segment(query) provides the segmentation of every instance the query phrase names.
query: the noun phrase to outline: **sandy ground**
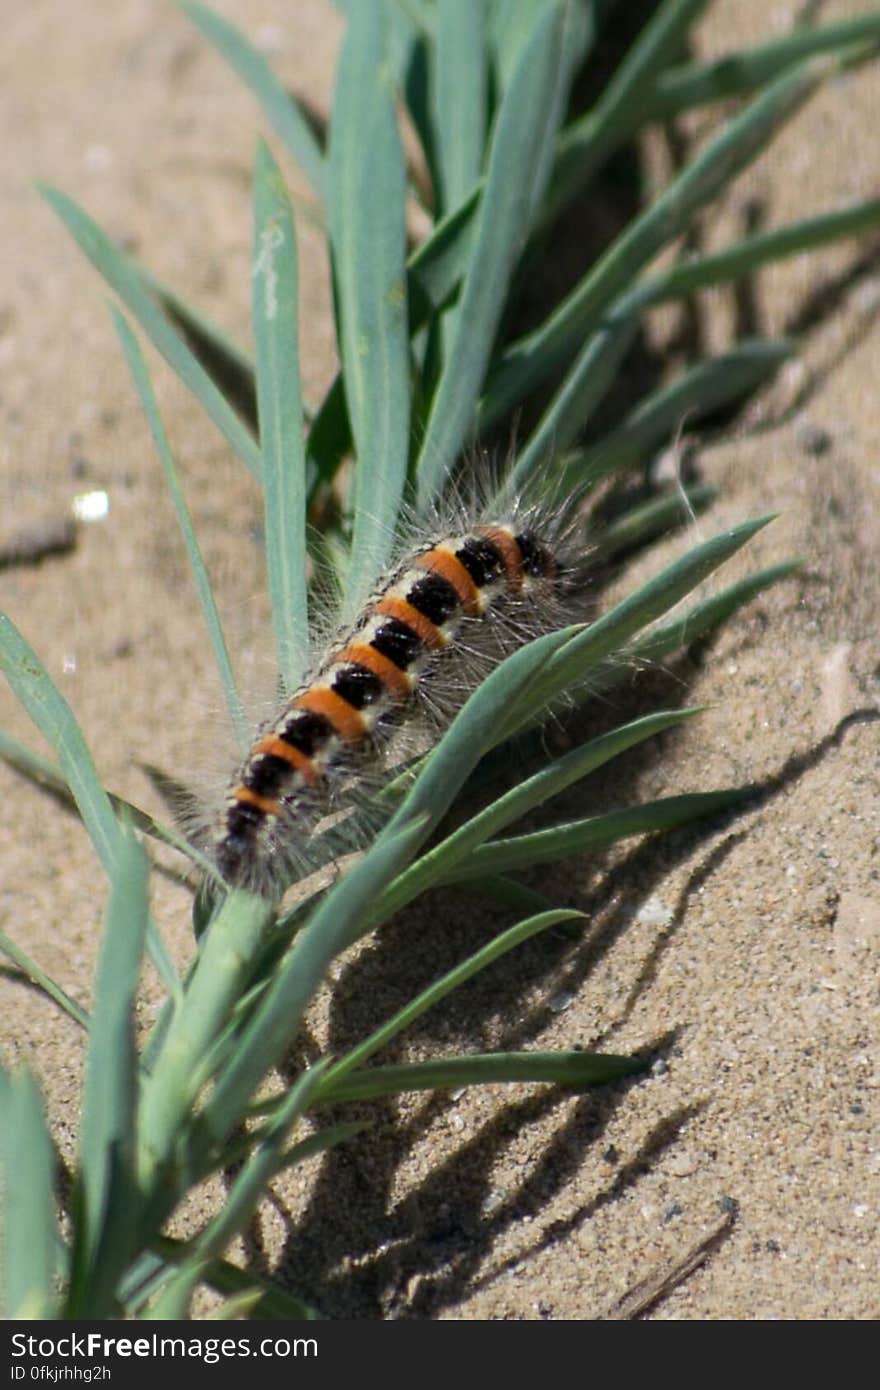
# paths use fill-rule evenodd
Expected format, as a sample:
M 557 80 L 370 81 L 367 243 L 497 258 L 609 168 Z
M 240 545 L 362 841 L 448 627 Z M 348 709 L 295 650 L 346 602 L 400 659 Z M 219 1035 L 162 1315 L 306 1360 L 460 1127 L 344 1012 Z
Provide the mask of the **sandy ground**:
M 880 965 L 878 648 L 880 489 L 876 361 L 880 346 L 880 255 L 853 243 L 761 273 L 751 305 L 759 331 L 797 333 L 804 353 L 743 424 L 700 452 L 700 469 L 723 493 L 698 534 L 768 510 L 782 514 L 725 576 L 798 554 L 805 571 L 756 603 L 668 683 L 619 695 L 620 714 L 673 698 L 709 705 L 699 721 L 590 789 L 591 805 L 754 780 L 763 793 L 748 815 L 621 853 L 605 864 L 571 863 L 546 888 L 590 914 L 584 940 L 541 938 L 471 989 L 438 1021 L 429 1016 L 400 1056 L 487 1046 L 658 1049 L 650 1076 L 579 1098 L 525 1086 L 381 1107 L 372 1132 L 278 1190 L 239 1257 L 272 1269 L 332 1317 L 590 1318 L 605 1314 L 635 1282 L 672 1266 L 727 1218 L 701 1266 L 653 1306 L 659 1318 L 864 1318 L 876 1315 L 879 1205 L 877 972 Z M 2 605 L 34 643 L 77 714 L 109 787 L 159 811 L 138 760 L 187 774 L 199 737 L 217 727 L 219 699 L 172 515 L 106 311 L 106 293 L 33 188 L 36 178 L 62 186 L 156 270 L 246 340 L 249 290 L 249 169 L 258 117 L 251 100 L 167 0 L 121 0 L 110 8 L 43 0 L 6 18 L 0 66 L 2 288 L 0 294 L 2 538 L 68 515 L 75 494 L 106 489 L 109 517 L 80 529 L 74 552 L 0 573 Z M 89 845 L 74 821 L 2 768 L 0 923 L 78 999 L 87 1004 L 105 888 Z M 746 205 L 759 199 L 770 225 L 877 192 L 878 68 L 834 82 L 736 187 L 706 233 L 711 245 L 738 233 Z M 157 364 L 156 385 L 236 649 L 258 675 L 267 665 L 257 492 L 171 374 Z M 322 1030 L 335 1049 L 486 934 L 489 921 L 470 903 L 447 901 L 417 922 L 399 923 L 342 970 Z M 0 980 L 2 1055 L 37 1066 L 63 1152 L 74 1153 L 83 1038 L 48 1002 L 7 971 Z M 225 0 L 219 7 L 271 52 L 279 73 L 320 106 L 327 102 L 341 25 L 324 0 Z M 308 399 L 316 400 L 335 369 L 321 236 L 301 217 L 303 359 Z M 800 11 L 796 3 L 720 0 L 699 38 L 704 54 L 783 31 Z M 157 874 L 153 905 L 181 964 L 191 953 L 187 894 Z M 707 341 L 723 345 L 734 320 L 734 298 L 725 290 L 705 305 Z M 689 542 L 682 535 L 637 561 L 620 587 L 632 586 Z M 39 740 L 5 688 L 0 693 L 1 725 L 38 748 Z M 856 14 L 867 4 L 825 4 L 823 18 Z M 152 1018 L 158 991 L 146 980 L 142 1021 Z M 219 1189 L 192 1204 L 194 1220 Z

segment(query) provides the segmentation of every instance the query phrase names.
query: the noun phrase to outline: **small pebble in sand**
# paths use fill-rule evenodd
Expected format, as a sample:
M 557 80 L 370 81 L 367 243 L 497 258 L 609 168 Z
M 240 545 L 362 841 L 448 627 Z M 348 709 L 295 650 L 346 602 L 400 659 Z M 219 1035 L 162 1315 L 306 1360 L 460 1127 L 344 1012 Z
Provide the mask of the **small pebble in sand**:
M 830 452 L 832 445 L 832 437 L 828 431 L 808 421 L 800 427 L 797 433 L 797 441 L 802 451 L 811 457 L 820 457 Z
M 550 1011 L 556 1014 L 560 1013 L 568 1009 L 576 996 L 570 991 L 566 990 L 560 990 L 549 999 L 549 1007 Z
M 642 905 L 636 915 L 636 920 L 640 925 L 664 927 L 670 925 L 673 917 L 673 910 L 655 895 L 651 895 Z
M 696 1172 L 698 1167 L 698 1162 L 692 1154 L 682 1153 L 672 1156 L 665 1166 L 666 1171 L 672 1176 L 679 1178 L 689 1176 Z

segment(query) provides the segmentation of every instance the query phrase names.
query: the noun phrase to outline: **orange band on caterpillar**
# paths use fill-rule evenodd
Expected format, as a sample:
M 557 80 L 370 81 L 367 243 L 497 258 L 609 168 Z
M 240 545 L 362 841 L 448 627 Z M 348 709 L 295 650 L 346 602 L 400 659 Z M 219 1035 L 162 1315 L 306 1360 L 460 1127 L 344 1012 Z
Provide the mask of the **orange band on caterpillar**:
M 258 794 L 250 788 L 243 786 L 238 786 L 231 794 L 237 803 L 243 803 L 265 815 L 276 817 L 282 813 L 283 807 L 278 801 Z
M 407 601 L 394 595 L 389 595 L 380 599 L 373 607 L 372 612 L 392 617 L 410 627 L 431 650 L 439 650 L 447 645 L 447 640 L 435 624 L 430 621 Z
M 326 719 L 340 739 L 351 742 L 355 742 L 361 739 L 367 730 L 367 726 L 361 714 L 348 700 L 329 687 L 318 686 L 297 697 L 294 703 L 297 709 L 305 709 Z
M 455 591 L 465 613 L 470 616 L 476 616 L 480 611 L 480 591 L 465 566 L 450 550 L 441 547 L 432 549 L 418 556 L 414 561 L 415 566 L 426 569 L 447 581 Z
M 521 591 L 523 584 L 522 553 L 513 535 L 509 530 L 499 527 L 480 527 L 479 534 L 497 548 L 503 559 L 508 582 L 512 589 L 517 592 Z
M 410 676 L 372 646 L 367 643 L 360 642 L 351 644 L 342 650 L 336 659 L 338 663 L 349 663 L 364 666 L 380 678 L 388 690 L 398 699 L 402 701 L 409 699 L 413 690 L 414 678 Z
M 318 775 L 311 758 L 274 733 L 261 738 L 252 751 L 251 759 L 259 755 L 267 755 L 281 759 L 302 775 L 307 782 L 312 784 L 317 781 Z

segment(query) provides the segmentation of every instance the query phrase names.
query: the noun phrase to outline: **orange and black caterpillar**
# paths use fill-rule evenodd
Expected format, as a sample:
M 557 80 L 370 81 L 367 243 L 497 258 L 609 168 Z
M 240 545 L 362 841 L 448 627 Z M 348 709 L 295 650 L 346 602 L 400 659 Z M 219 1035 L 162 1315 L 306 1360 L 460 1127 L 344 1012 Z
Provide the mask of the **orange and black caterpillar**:
M 283 875 L 303 858 L 297 839 L 305 839 L 329 805 L 333 783 L 376 750 L 377 744 L 391 736 L 407 710 L 421 695 L 432 700 L 431 683 L 458 652 L 480 651 L 491 628 L 491 657 L 498 660 L 530 638 L 557 625 L 563 570 L 552 542 L 525 523 L 480 525 L 426 544 L 409 555 L 370 600 L 353 626 L 334 641 L 305 684 L 297 690 L 255 742 L 227 796 L 211 849 L 216 867 L 227 883 L 262 890 L 268 885 L 283 887 Z M 461 629 L 470 624 L 471 642 Z

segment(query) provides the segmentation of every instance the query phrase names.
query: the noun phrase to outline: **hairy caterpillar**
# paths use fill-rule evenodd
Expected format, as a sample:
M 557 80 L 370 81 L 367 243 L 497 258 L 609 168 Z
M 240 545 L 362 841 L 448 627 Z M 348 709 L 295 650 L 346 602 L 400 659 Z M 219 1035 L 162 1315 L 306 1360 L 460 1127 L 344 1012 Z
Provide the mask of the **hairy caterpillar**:
M 308 862 L 305 842 L 333 803 L 335 787 L 374 760 L 415 710 L 446 715 L 479 682 L 480 674 L 531 638 L 560 624 L 573 571 L 562 557 L 558 522 L 533 512 L 448 529 L 409 551 L 371 596 L 352 625 L 337 633 L 307 679 L 259 734 L 230 787 L 206 848 L 226 882 L 258 891 L 283 889 L 293 869 Z

